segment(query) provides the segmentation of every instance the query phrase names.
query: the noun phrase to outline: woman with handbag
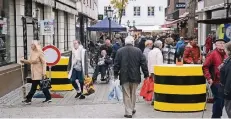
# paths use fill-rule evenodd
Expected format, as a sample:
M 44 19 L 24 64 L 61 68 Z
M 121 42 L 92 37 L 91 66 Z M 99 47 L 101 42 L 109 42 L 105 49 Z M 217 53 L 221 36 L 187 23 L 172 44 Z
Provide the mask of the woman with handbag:
M 32 97 L 33 97 L 37 89 L 37 86 L 40 85 L 40 81 L 46 78 L 46 63 L 43 52 L 37 40 L 33 40 L 31 46 L 31 51 L 30 55 L 29 60 L 23 59 L 19 60 L 22 62 L 20 63 L 29 64 L 31 65 L 31 71 L 32 85 L 30 91 L 26 97 L 26 100 L 22 102 L 24 102 L 26 104 L 31 104 Z M 48 86 L 47 88 L 43 88 L 42 90 L 46 98 L 46 100 L 42 102 L 51 102 L 51 97 Z
M 84 99 L 85 99 L 85 96 L 83 94 L 84 80 L 84 76 L 86 69 L 85 71 L 87 65 L 84 63 L 88 62 L 85 60 L 87 59 L 86 56 L 85 50 L 86 51 L 80 43 L 80 41 L 77 40 L 73 41 L 73 47 L 72 52 L 69 58 L 68 69 L 67 68 L 68 73 L 68 77 L 70 80 L 73 86 L 76 90 L 77 92 L 77 96 L 76 94 L 75 98 Z

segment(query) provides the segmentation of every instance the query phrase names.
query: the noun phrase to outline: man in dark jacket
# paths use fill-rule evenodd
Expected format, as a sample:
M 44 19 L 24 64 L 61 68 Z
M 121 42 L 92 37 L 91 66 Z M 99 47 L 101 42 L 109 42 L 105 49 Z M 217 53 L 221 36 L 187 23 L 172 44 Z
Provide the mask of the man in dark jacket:
M 141 39 L 139 43 L 139 46 L 138 46 L 141 51 L 143 52 L 145 48 L 146 37 L 145 39 L 144 37 L 142 38 Z
M 135 107 L 136 97 L 136 90 L 138 86 L 138 85 L 141 81 L 140 68 L 141 67 L 144 74 L 144 78 L 147 78 L 149 75 L 148 68 L 146 62 L 145 56 L 143 55 L 141 50 L 133 46 L 134 44 L 134 40 L 132 36 L 128 36 L 125 40 L 125 47 L 119 49 L 117 52 L 114 62 L 114 75 L 115 79 L 117 79 L 119 74 L 120 85 L 121 83 L 122 87 L 123 97 L 125 108 L 125 113 L 124 117 L 131 118 L 132 118 L 132 115 L 136 113 Z
M 204 75 L 208 82 L 211 86 L 211 88 L 210 86 L 214 99 L 213 108 L 212 113 L 213 111 L 212 118 L 221 118 L 222 114 L 222 112 L 224 105 L 224 100 L 222 96 L 219 92 L 219 91 L 217 90 L 221 88 L 220 81 L 220 72 L 218 69 L 218 67 L 222 64 L 223 60 L 227 57 L 224 51 L 224 47 L 225 41 L 222 39 L 217 39 L 215 43 L 216 49 L 211 52 L 207 55 L 204 63 L 202 68 L 204 73 Z

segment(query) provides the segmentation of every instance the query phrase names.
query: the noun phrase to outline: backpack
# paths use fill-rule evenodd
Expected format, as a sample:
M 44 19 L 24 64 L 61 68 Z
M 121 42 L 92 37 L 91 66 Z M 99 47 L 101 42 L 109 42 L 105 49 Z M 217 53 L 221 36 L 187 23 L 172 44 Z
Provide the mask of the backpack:
M 185 44 L 184 43 L 186 42 L 182 41 L 178 41 L 176 45 L 176 51 L 177 55 L 180 55 L 180 50 L 183 46 L 184 47 Z

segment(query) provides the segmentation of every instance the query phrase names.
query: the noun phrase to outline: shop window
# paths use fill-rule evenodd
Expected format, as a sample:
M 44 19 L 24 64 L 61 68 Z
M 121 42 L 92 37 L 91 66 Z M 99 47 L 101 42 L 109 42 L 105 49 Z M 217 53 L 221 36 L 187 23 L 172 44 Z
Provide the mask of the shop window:
M 66 11 L 64 14 L 64 51 L 68 51 L 69 50 L 68 47 L 68 14 Z
M 80 18 L 77 18 L 76 16 L 77 21 L 76 22 L 76 39 L 79 40 L 80 40 Z
M 104 6 L 104 16 L 107 16 L 107 10 L 108 6 Z
M 15 36 L 15 22 L 17 21 L 14 21 L 15 13 L 13 12 L 15 8 L 11 7 L 10 6 L 10 1 L 8 0 L 0 0 L 0 66 L 5 65 L 16 62 L 16 53 Z M 11 16 L 9 11 L 12 11 L 13 15 L 12 14 Z
M 25 11 L 25 16 L 32 17 L 32 0 L 24 0 L 25 8 L 24 13 Z

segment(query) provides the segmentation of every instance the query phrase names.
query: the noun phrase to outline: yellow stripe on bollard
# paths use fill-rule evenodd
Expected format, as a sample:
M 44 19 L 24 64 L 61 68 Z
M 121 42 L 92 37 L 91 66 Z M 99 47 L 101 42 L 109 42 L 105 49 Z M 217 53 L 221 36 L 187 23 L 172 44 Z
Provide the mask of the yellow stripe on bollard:
M 197 103 L 193 104 L 181 103 L 173 103 L 175 104 L 171 103 L 159 102 L 155 101 L 154 104 L 154 108 L 157 110 L 169 112 L 183 112 L 187 111 L 191 112 L 196 111 L 202 111 L 204 109 L 205 103 L 206 102 Z
M 202 94 L 206 93 L 206 84 L 194 85 L 166 85 L 158 84 L 154 84 L 155 89 L 155 93 L 170 94 L 174 94 L 189 95 L 198 94 Z
M 191 66 L 189 65 L 183 66 L 185 65 L 181 66 L 167 65 L 157 65 L 159 66 L 155 66 L 154 70 L 154 74 L 156 75 L 165 76 L 201 76 L 203 75 L 202 68 L 200 65 Z

